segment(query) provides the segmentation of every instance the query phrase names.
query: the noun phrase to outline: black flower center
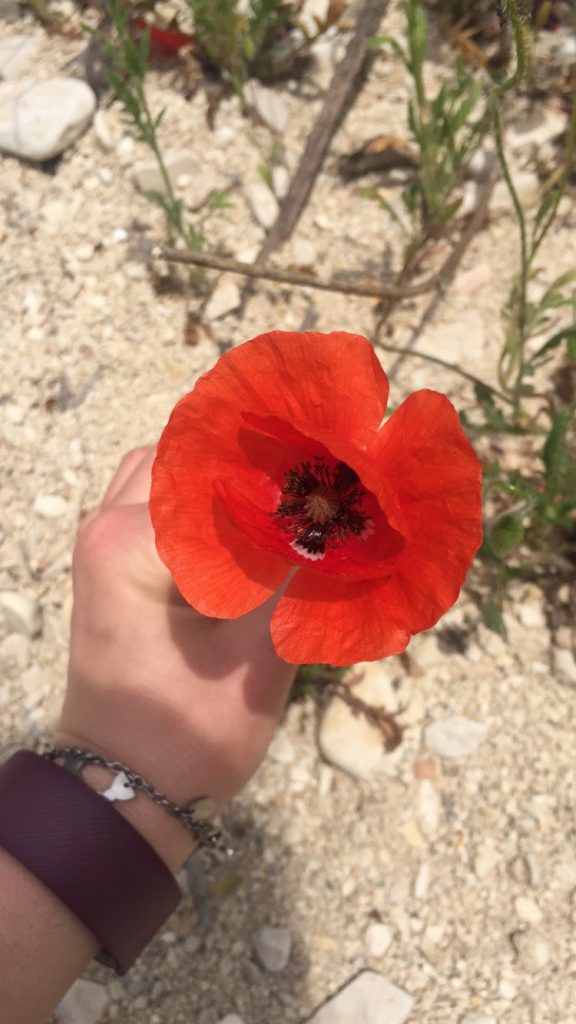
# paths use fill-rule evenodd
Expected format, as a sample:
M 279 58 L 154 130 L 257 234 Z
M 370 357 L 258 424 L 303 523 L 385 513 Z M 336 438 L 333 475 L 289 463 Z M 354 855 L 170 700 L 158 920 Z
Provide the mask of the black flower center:
M 300 554 L 312 560 L 323 559 L 327 548 L 340 548 L 352 534 L 363 539 L 371 534 L 374 528 L 372 520 L 363 510 L 363 501 L 366 494 L 355 471 L 342 462 L 336 463 L 334 467 L 327 466 L 323 456 L 316 456 L 313 462 L 304 462 L 286 472 L 282 493 L 283 497 L 278 507 L 271 515 L 278 520 L 281 529 L 292 535 L 291 546 Z

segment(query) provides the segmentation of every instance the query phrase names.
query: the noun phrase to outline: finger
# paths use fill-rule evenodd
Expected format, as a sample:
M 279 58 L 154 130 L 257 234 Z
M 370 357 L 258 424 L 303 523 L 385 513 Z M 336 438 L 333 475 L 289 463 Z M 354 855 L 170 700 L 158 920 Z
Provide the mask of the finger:
M 123 457 L 105 493 L 100 505 L 101 508 L 106 508 L 115 503 L 117 497 L 121 492 L 129 479 L 137 469 L 141 462 L 147 457 L 150 452 L 155 450 L 150 446 L 141 446 L 126 453 Z
M 134 459 L 131 472 L 125 476 L 120 485 L 115 489 L 105 507 L 117 507 L 121 505 L 147 504 L 150 496 L 151 482 L 151 472 L 156 453 L 155 447 L 150 446 L 140 450 L 140 459 Z

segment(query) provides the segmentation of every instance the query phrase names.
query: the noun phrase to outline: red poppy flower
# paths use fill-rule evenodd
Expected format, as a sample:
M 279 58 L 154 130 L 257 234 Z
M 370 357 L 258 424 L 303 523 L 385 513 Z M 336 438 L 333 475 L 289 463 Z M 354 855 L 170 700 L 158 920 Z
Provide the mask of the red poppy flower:
M 447 397 L 427 389 L 414 393 L 385 421 L 389 383 L 367 339 L 340 331 L 334 334 L 271 332 L 228 351 L 176 406 L 159 442 L 153 473 L 150 507 L 158 551 L 186 600 L 203 615 L 233 619 L 256 608 L 288 581 L 271 621 L 271 637 L 279 656 L 292 663 L 319 662 L 343 665 L 400 653 L 414 633 L 429 628 L 454 603 L 481 538 L 481 475 L 479 462 Z

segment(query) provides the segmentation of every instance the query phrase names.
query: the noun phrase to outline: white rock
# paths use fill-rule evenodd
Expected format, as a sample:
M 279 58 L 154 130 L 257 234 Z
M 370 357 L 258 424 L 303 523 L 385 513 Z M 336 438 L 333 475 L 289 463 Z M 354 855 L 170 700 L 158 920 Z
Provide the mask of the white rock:
M 263 228 L 268 229 L 273 225 L 277 217 L 279 209 L 278 203 L 273 193 L 263 181 L 258 182 L 254 182 L 248 186 L 246 196 L 250 209 L 255 219 Z
M 35 498 L 33 506 L 33 510 L 35 514 L 43 518 L 52 519 L 56 519 L 67 513 L 69 509 L 69 503 L 62 497 L 55 495 L 40 495 Z
M 550 959 L 550 947 L 544 938 L 532 929 L 522 932 L 517 932 L 512 935 L 512 942 L 520 966 L 529 973 L 537 973 L 547 965 Z
M 3 612 L 7 625 L 12 631 L 32 638 L 41 634 L 42 626 L 41 610 L 39 605 L 24 595 L 13 591 L 1 591 L 0 596 L 0 608 Z
M 335 66 L 342 57 L 343 42 L 342 37 L 338 34 L 332 34 L 328 31 L 317 38 L 310 47 L 310 55 L 314 60 L 318 69 L 322 75 L 331 74 Z
M 12 662 L 19 670 L 25 669 L 30 660 L 30 642 L 28 637 L 20 633 L 14 632 L 5 637 L 0 646 L 0 656 L 8 662 Z
M 485 148 L 482 148 L 475 151 L 471 157 L 468 164 L 467 170 L 469 177 L 479 182 L 485 181 L 488 177 L 495 163 L 495 155 L 492 151 Z
M 561 44 L 556 51 L 556 54 L 560 61 L 566 64 L 576 63 L 576 35 L 572 35 Z
M 321 798 L 326 797 L 330 791 L 334 780 L 334 773 L 332 768 L 326 764 L 321 764 L 320 767 L 318 781 L 318 793 Z
M 0 86 L 0 149 L 15 156 L 36 161 L 44 161 L 59 155 L 80 137 L 92 119 L 96 106 L 96 96 L 85 82 L 74 78 L 55 77 L 41 82 L 27 81 L 18 83 L 16 90 L 12 85 Z
M 557 681 L 572 687 L 576 686 L 576 660 L 571 650 L 555 646 L 552 650 L 552 658 L 554 673 Z
M 30 694 L 34 694 L 45 689 L 48 682 L 48 675 L 39 665 L 33 665 L 21 674 L 20 681 L 21 685 L 26 693 Z
M 542 921 L 543 915 L 539 907 L 534 900 L 524 896 L 520 896 L 515 899 L 515 907 L 518 917 L 525 922 L 532 924 L 538 924 Z
M 479 185 L 474 181 L 469 181 L 464 184 L 462 192 L 462 199 L 458 211 L 458 215 L 463 217 L 472 214 L 477 208 L 480 195 Z
M 315 267 L 317 260 L 317 251 L 313 243 L 302 239 L 295 239 L 292 244 L 291 248 L 292 256 L 292 262 L 299 268 L 304 268 Z
M 414 895 L 416 899 L 427 899 L 430 883 L 430 867 L 429 862 L 425 861 L 420 864 L 417 872 L 414 884 Z
M 292 942 L 290 933 L 286 927 L 263 926 L 253 935 L 253 945 L 255 953 L 260 963 L 267 971 L 275 973 L 284 969 L 288 963 L 290 957 Z
M 417 784 L 415 807 L 416 818 L 422 832 L 430 838 L 434 837 L 438 830 L 442 815 L 442 803 L 437 790 L 430 779 L 420 779 Z
M 376 972 L 364 971 L 358 975 L 317 1011 L 307 1024 L 403 1024 L 408 1018 L 414 1006 L 413 997 Z
M 363 715 L 355 714 L 342 699 L 335 697 L 330 702 L 323 715 L 318 736 L 318 743 L 321 753 L 328 761 L 356 778 L 367 779 L 385 770 L 386 753 L 382 735 L 378 729 L 369 723 Z
M 500 853 L 491 844 L 479 844 L 476 849 L 473 864 L 475 875 L 480 880 L 486 878 L 500 861 Z
M 21 73 L 31 62 L 41 47 L 41 43 L 39 37 L 20 35 L 13 35 L 0 41 L 0 78 L 6 81 L 17 79 Z
M 500 996 L 507 1001 L 513 1001 L 518 996 L 518 989 L 509 979 L 503 978 L 499 984 L 498 991 Z
M 173 187 L 177 186 L 178 179 L 183 175 L 189 175 L 192 179 L 198 176 L 201 169 L 197 156 L 192 151 L 181 149 L 183 150 L 167 150 L 164 154 L 164 161 L 168 175 Z M 134 165 L 132 174 L 134 182 L 139 189 L 144 192 L 157 192 L 163 195 L 167 193 L 166 186 L 159 169 L 157 161 L 139 161 Z
M 539 149 L 562 134 L 566 126 L 566 119 L 564 115 L 553 110 L 536 113 L 532 109 L 527 118 L 520 122 L 516 122 L 509 130 L 507 134 L 507 143 L 511 149 L 520 152 L 526 149 Z
M 319 25 L 323 25 L 326 20 L 330 4 L 330 0 L 305 0 L 299 11 L 298 19 L 304 30 L 309 36 L 314 36 L 318 33 Z
M 492 1016 L 487 1014 L 482 1011 L 477 1011 L 475 1010 L 465 1014 L 465 1015 L 461 1020 L 460 1024 L 496 1024 L 496 1019 Z
M 93 128 L 96 138 L 102 149 L 106 152 L 111 152 L 118 146 L 121 140 L 119 133 L 114 131 L 106 111 L 98 109 L 95 114 L 93 122 Z
M 521 623 L 526 627 L 530 629 L 543 629 L 547 627 L 546 618 L 541 604 L 536 602 L 523 602 L 519 605 L 518 612 L 518 616 Z
M 228 314 L 238 308 L 241 303 L 241 292 L 239 286 L 229 277 L 222 277 L 211 295 L 205 309 L 205 316 L 207 320 L 216 320 Z
M 273 760 L 281 764 L 287 765 L 292 764 L 295 758 L 295 751 L 292 743 L 286 733 L 280 730 L 275 735 L 268 749 L 268 756 Z
M 272 183 L 275 195 L 279 199 L 283 199 L 286 195 L 289 189 L 290 183 L 290 176 L 287 169 L 284 165 L 278 164 L 272 168 Z
M 233 1013 L 223 1018 L 219 1021 L 219 1024 L 244 1024 L 243 1020 L 237 1014 Z
M 284 133 L 288 119 L 288 108 L 285 98 L 278 92 L 264 86 L 257 80 L 249 80 L 244 87 L 244 97 L 248 106 L 252 108 L 263 122 L 272 130 L 280 134 Z
M 390 926 L 379 922 L 371 922 L 368 927 L 365 934 L 365 945 L 368 955 L 377 958 L 383 957 L 388 950 L 393 940 L 393 931 Z
M 57 1019 L 63 1024 L 97 1024 L 103 1015 L 109 1001 L 109 997 L 104 987 L 91 981 L 80 979 L 75 982 L 59 1005 L 57 1012 Z
M 535 172 L 524 171 L 513 175 L 513 181 L 521 206 L 529 207 L 535 203 L 540 193 L 540 181 Z M 513 211 L 512 200 L 505 181 L 499 181 L 494 188 L 490 201 L 490 207 L 493 212 Z
M 456 715 L 432 722 L 425 730 L 425 737 L 427 746 L 441 756 L 451 758 L 468 756 L 475 752 L 487 736 L 488 730 L 486 725 L 461 715 Z

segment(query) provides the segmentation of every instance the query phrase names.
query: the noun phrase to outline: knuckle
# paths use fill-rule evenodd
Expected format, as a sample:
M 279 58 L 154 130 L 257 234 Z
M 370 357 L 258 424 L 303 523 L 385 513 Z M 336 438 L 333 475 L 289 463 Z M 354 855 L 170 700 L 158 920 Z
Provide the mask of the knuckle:
M 74 561 L 76 565 L 100 567 L 106 562 L 108 556 L 117 544 L 118 525 L 118 518 L 117 511 L 113 508 L 108 509 L 101 509 L 86 516 L 81 523 L 78 532 L 74 555 Z

